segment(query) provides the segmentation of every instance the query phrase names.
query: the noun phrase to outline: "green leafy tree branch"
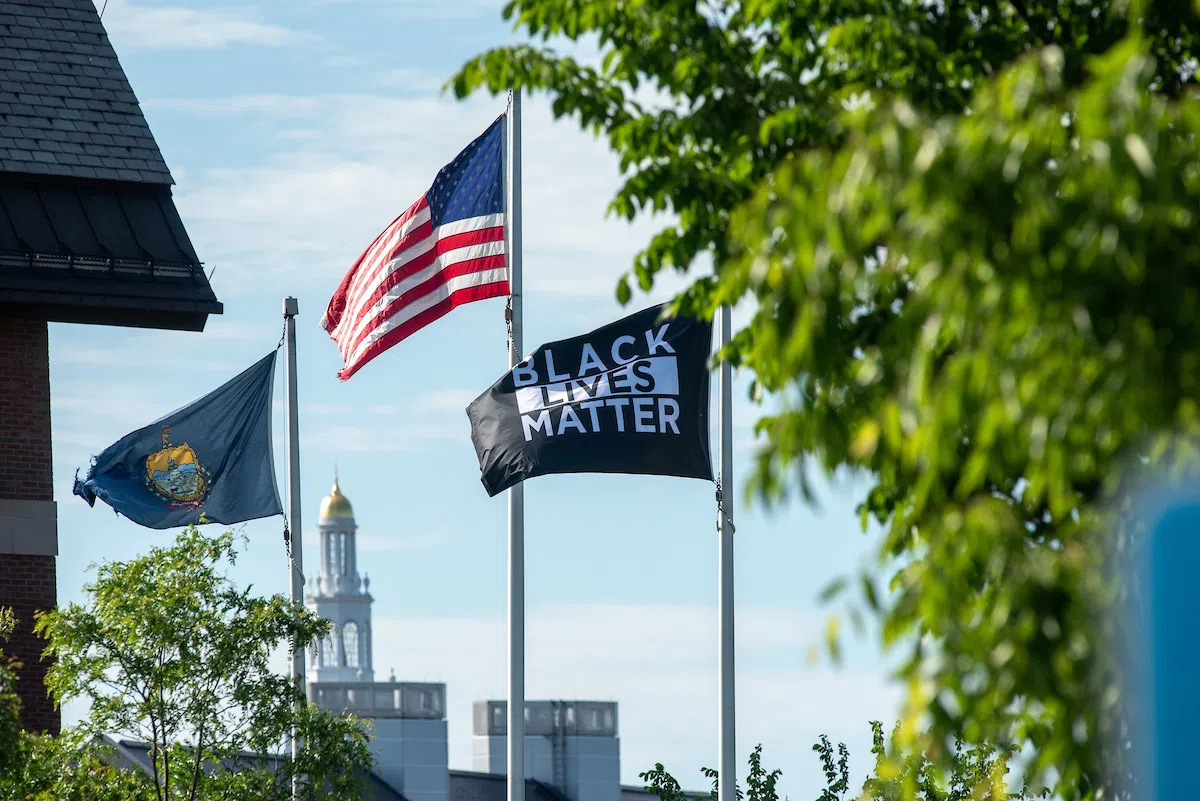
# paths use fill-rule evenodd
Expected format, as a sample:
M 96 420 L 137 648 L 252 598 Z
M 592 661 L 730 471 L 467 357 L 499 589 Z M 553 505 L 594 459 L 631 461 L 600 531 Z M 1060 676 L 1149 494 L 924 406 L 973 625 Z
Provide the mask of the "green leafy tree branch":
M 1137 530 L 1128 513 L 1128 492 L 1145 466 L 1184 465 L 1195 455 L 1198 344 L 1194 329 L 1200 256 L 1190 231 L 1200 211 L 1194 83 L 1197 19 L 1192 3 L 921 2 L 515 0 L 504 13 L 532 42 L 489 51 L 468 62 L 450 83 L 457 95 L 515 87 L 549 94 L 554 112 L 603 137 L 617 154 L 624 179 L 610 209 L 622 217 L 667 210 L 674 219 L 647 244 L 616 291 L 623 303 L 665 269 L 691 271 L 701 256 L 711 257 L 716 274 L 695 280 L 678 305 L 706 315 L 721 302 L 747 302 L 755 313 L 727 353 L 781 409 L 758 422 L 765 440 L 751 487 L 771 503 L 808 488 L 809 469 L 862 471 L 873 479 L 860 511 L 886 530 L 876 566 L 857 581 L 861 603 L 881 618 L 884 642 L 908 654 L 901 672 L 911 690 L 902 740 L 943 766 L 958 739 L 1031 749 L 1030 786 L 1049 781 L 1063 798 L 1120 797 L 1126 790 L 1120 677 L 1104 648 L 1114 640 L 1112 606 L 1120 591 L 1105 559 Z M 591 67 L 554 51 L 560 40 L 596 42 L 602 63 Z

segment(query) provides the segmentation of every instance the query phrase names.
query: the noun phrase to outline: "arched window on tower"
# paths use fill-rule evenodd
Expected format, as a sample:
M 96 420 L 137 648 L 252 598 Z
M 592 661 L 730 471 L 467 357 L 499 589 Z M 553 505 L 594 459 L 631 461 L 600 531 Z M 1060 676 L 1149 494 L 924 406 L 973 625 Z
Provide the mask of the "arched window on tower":
M 348 667 L 356 668 L 360 666 L 359 647 L 359 633 L 358 624 L 353 621 L 349 621 L 344 625 L 343 632 L 343 644 L 345 649 L 346 665 Z
M 338 651 L 338 634 L 335 627 L 325 639 L 321 646 L 321 665 L 329 667 L 339 666 L 340 662 Z

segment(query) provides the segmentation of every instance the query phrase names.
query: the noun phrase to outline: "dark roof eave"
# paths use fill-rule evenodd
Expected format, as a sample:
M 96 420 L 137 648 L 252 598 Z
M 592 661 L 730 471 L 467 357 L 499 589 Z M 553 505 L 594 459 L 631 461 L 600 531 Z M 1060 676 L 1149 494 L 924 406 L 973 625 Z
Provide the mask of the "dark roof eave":
M 0 174 L 0 300 L 11 316 L 36 317 L 49 321 L 203 331 L 208 315 L 223 311 L 200 263 L 167 188 L 154 188 L 115 182 L 55 180 Z
M 154 299 L 122 297 L 102 297 L 57 291 L 53 292 L 32 292 L 0 288 L 0 316 L 44 320 L 54 322 L 203 332 L 209 315 L 223 313 L 223 305 L 215 300 Z

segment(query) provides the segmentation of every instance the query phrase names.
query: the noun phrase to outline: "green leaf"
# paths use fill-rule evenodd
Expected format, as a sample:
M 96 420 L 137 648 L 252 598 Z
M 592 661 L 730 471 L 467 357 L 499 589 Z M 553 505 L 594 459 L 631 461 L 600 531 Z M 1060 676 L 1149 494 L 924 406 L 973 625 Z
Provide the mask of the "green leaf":
M 819 601 L 823 603 L 827 603 L 839 595 L 846 589 L 847 581 L 844 577 L 838 577 L 830 582 L 819 592 L 818 597 Z
M 631 299 L 631 291 L 628 282 L 627 277 L 622 276 L 616 288 L 616 298 L 618 303 L 622 305 L 628 304 Z
M 1200 251 L 1190 234 L 1200 216 L 1200 110 L 1187 98 L 1200 30 L 1192 4 L 1113 4 L 1098 15 L 1090 3 L 948 3 L 642 2 L 514 0 L 506 7 L 526 43 L 493 49 L 468 62 L 453 79 L 456 95 L 520 87 L 548 95 L 553 112 L 600 136 L 616 155 L 621 181 L 609 205 L 611 215 L 653 226 L 614 290 L 621 305 L 657 286 L 663 270 L 685 274 L 679 307 L 704 317 L 724 302 L 749 311 L 729 356 L 762 392 L 761 446 L 749 484 L 759 502 L 811 501 L 817 479 L 853 475 L 862 527 L 878 521 L 881 542 L 868 569 L 867 603 L 907 682 L 904 744 L 912 744 L 917 720 L 929 720 L 927 757 L 938 771 L 951 766 L 949 743 L 961 738 L 1015 744 L 1029 759 L 1030 782 L 1049 782 L 1056 796 L 1094 800 L 1122 763 L 1112 747 L 1122 723 L 1096 700 L 1109 696 L 1116 672 L 1099 644 L 1117 635 L 1104 554 L 1134 535 L 1119 515 L 1151 463 L 1175 477 L 1189 471 L 1196 448 L 1178 435 L 1151 451 L 1155 432 L 1196 433 L 1200 358 L 1193 327 L 1200 311 Z M 597 43 L 601 70 L 542 45 L 565 37 Z M 905 774 L 906 754 L 892 752 L 899 780 L 919 785 L 924 758 Z M 876 798 L 899 798 L 909 784 L 881 787 Z M 1041 628 L 1047 619 L 1058 627 L 1052 639 Z

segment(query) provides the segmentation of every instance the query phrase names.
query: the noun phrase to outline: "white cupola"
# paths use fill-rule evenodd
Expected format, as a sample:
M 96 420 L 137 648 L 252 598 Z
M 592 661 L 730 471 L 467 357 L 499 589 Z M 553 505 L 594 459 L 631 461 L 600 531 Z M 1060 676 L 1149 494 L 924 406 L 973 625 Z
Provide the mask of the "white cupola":
M 357 572 L 356 533 L 357 528 L 350 502 L 340 490 L 336 469 L 332 489 L 322 502 L 318 519 L 318 536 L 321 550 L 320 571 L 310 584 L 312 592 L 306 596 L 306 604 L 311 611 L 333 623 L 333 628 L 328 637 L 312 650 L 309 661 L 308 678 L 310 682 L 374 682 L 371 640 L 371 605 L 373 600 L 368 591 L 369 581 Z

